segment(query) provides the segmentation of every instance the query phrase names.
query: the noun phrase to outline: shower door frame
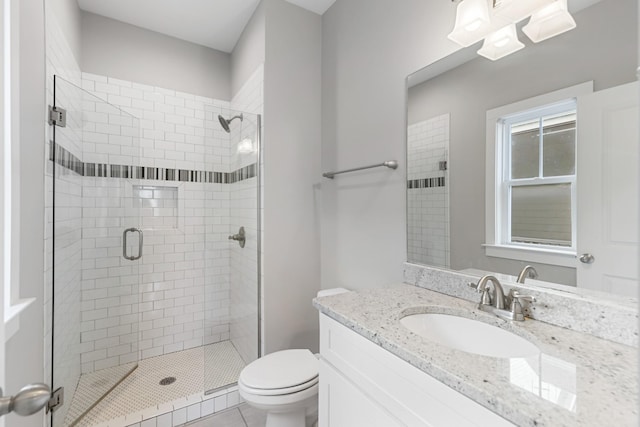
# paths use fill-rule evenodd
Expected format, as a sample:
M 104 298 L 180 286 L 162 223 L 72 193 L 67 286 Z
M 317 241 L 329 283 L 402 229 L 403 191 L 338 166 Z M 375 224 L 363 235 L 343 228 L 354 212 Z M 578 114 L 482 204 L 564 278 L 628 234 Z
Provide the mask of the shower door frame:
M 262 139 L 262 114 L 257 114 L 257 140 L 256 144 L 258 155 L 256 171 L 257 181 L 257 233 L 257 295 L 257 335 L 258 339 L 257 346 L 257 358 L 262 357 L 263 330 L 262 329 L 262 236 L 262 227 L 263 223 L 262 212 L 262 164 L 263 160 Z

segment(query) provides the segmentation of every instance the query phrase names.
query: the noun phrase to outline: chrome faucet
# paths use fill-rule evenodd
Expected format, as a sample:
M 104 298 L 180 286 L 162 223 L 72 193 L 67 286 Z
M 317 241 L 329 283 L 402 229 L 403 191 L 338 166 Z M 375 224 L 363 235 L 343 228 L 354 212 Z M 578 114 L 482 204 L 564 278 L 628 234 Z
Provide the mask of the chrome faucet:
M 522 301 L 534 302 L 537 300 L 532 296 L 522 295 L 517 291 L 512 289 L 506 297 L 504 291 L 499 281 L 496 277 L 489 275 L 485 275 L 476 283 L 469 283 L 469 286 L 476 289 L 482 296 L 477 308 L 482 311 L 489 312 L 507 320 L 524 321 L 524 311 L 522 305 Z M 492 284 L 493 292 L 491 292 L 491 288 L 489 284 Z
M 519 274 L 517 278 L 517 282 L 523 284 L 525 283 L 525 279 L 528 278 L 534 279 L 538 278 L 538 274 L 536 270 L 533 266 L 529 265 L 526 265 Z

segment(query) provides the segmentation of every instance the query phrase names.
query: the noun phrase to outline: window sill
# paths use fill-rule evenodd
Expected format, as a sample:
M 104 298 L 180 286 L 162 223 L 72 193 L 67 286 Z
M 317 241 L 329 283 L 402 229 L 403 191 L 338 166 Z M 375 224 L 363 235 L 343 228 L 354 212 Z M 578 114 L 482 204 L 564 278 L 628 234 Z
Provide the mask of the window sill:
M 21 300 L 14 304 L 10 306 L 5 308 L 5 320 L 4 318 L 5 326 L 5 343 L 19 330 L 20 322 L 20 316 L 23 311 L 33 303 L 37 299 L 33 298 L 29 298 Z
M 571 250 L 565 250 L 544 248 L 535 248 L 488 244 L 481 245 L 485 248 L 485 254 L 490 257 L 503 258 L 538 263 L 575 268 L 576 264 L 576 253 Z

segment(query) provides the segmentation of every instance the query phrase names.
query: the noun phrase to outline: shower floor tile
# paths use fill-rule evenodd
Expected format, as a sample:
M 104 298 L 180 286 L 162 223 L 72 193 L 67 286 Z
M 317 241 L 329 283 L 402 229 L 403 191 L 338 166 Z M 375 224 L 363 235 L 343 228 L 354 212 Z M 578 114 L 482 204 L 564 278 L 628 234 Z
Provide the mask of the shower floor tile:
M 135 367 L 135 363 L 129 363 L 123 365 L 105 369 L 81 376 L 69 409 L 66 415 L 65 426 L 71 424 L 71 422 L 77 419 L 89 409 L 96 402 L 111 389 Z
M 90 426 L 122 416 L 138 412 L 193 395 L 200 394 L 205 390 L 214 390 L 236 382 L 245 363 L 230 341 L 225 341 L 219 343 L 142 360 L 134 371 L 75 425 L 80 426 Z M 97 391 L 96 385 L 107 383 L 106 379 L 117 373 L 111 368 L 88 374 L 82 375 L 65 421 L 64 425 L 68 426 L 94 402 Z M 168 377 L 175 377 L 176 381 L 168 385 L 160 385 L 160 381 Z

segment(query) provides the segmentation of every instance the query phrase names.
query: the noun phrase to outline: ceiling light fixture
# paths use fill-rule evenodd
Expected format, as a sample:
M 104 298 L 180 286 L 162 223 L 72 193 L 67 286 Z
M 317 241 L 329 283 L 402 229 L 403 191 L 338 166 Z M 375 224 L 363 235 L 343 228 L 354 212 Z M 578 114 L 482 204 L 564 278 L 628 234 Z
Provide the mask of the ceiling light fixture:
M 522 49 L 525 45 L 518 41 L 515 24 L 531 16 L 530 22 L 523 28 L 524 33 L 534 42 L 539 42 L 575 28 L 576 24 L 567 9 L 567 0 L 451 0 L 459 2 L 456 11 L 456 19 L 453 31 L 448 35 L 449 39 L 464 47 L 469 46 L 485 38 L 485 41 L 478 53 L 490 59 L 495 60 Z
M 523 27 L 523 31 L 533 42 L 537 43 L 568 31 L 576 27 L 575 21 L 568 11 L 567 0 L 556 0 L 555 2 L 534 13 L 527 25 Z
M 497 0 L 493 2 L 495 15 L 507 20 L 510 22 L 515 23 L 519 22 L 528 17 L 531 16 L 532 12 L 540 9 L 554 2 L 553 1 L 543 0 Z
M 484 38 L 491 30 L 491 24 L 487 0 L 465 0 L 458 4 L 456 11 L 456 22 L 453 30 L 448 36 L 449 39 L 465 47 L 469 46 Z
M 518 40 L 515 24 L 510 24 L 495 32 L 487 36 L 484 41 L 482 48 L 477 51 L 478 54 L 492 60 L 496 60 L 515 52 L 525 47 L 523 43 Z

